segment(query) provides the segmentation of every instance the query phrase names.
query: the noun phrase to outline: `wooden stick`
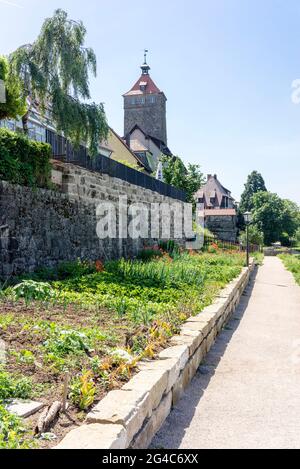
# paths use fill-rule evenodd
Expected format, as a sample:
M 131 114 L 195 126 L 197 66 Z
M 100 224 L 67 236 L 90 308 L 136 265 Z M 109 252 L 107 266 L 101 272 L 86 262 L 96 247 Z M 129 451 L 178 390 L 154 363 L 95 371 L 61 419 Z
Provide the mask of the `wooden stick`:
M 65 375 L 64 384 L 63 402 L 62 408 L 62 412 L 66 413 L 67 401 L 68 393 L 68 389 L 70 377 L 70 375 L 68 371 Z

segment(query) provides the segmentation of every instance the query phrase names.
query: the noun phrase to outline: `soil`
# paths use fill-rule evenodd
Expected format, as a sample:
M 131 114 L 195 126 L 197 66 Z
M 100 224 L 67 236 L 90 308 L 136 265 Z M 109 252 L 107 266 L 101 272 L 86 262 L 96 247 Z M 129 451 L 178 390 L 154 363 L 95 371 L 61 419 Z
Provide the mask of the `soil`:
M 31 303 L 28 307 L 22 302 L 14 303 L 1 301 L 0 306 L 0 318 L 6 315 L 13 315 L 13 322 L 0 328 L 0 338 L 5 342 L 7 351 L 7 360 L 5 366 L 6 371 L 20 377 L 29 377 L 34 384 L 33 390 L 38 392 L 32 397 L 48 406 L 57 401 L 62 401 L 65 373 L 54 371 L 48 366 L 43 365 L 42 353 L 40 352 L 44 339 L 39 333 L 33 333 L 32 326 L 28 328 L 24 327 L 24 320 L 28 319 L 30 324 L 44 320 L 49 321 L 61 326 L 70 326 L 74 329 L 79 329 L 83 327 L 99 328 L 101 332 L 108 333 L 108 339 L 95 351 L 90 356 L 75 358 L 74 368 L 70 375 L 76 375 L 84 369 L 84 363 L 88 364 L 91 356 L 96 355 L 102 359 L 106 356 L 111 348 L 125 347 L 129 336 L 134 335 L 134 331 L 127 321 L 118 318 L 109 311 L 104 309 L 79 311 L 74 305 L 69 305 L 67 309 L 56 307 L 50 311 L 39 304 Z M 49 431 L 58 437 L 53 441 L 43 441 L 37 438 L 38 448 L 51 448 L 57 445 L 64 436 L 73 429 L 83 424 L 86 413 L 81 411 L 69 402 L 66 414 L 62 413 Z M 25 350 L 32 351 L 35 356 L 34 364 L 21 363 L 11 352 L 19 352 Z M 98 381 L 96 398 L 93 405 L 97 404 L 112 388 L 107 387 L 104 383 Z M 34 431 L 42 410 L 38 413 L 25 420 L 27 426 Z M 122 387 L 126 379 L 115 379 L 113 385 L 114 390 Z

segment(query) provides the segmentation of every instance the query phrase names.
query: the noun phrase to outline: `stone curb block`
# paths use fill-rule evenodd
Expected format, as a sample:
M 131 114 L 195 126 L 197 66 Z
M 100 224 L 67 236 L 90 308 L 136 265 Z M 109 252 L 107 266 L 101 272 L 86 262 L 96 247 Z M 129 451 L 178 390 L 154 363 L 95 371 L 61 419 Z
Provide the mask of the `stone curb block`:
M 222 329 L 237 306 L 250 278 L 250 274 L 254 269 L 255 265 L 253 261 L 249 269 L 244 268 L 238 278 L 233 281 L 221 291 L 214 304 L 205 308 L 199 315 L 188 319 L 186 323 L 182 325 L 180 335 L 173 337 L 170 342 L 172 346 L 162 351 L 156 361 L 142 362 L 139 365 L 140 372 L 119 390 L 111 391 L 87 416 L 86 425 L 70 432 L 56 448 L 111 449 L 124 449 L 128 448 L 141 449 L 147 448 L 169 414 L 172 406 L 176 404 L 195 375 L 203 359 L 213 345 L 218 334 Z
M 55 449 L 124 449 L 126 445 L 126 432 L 123 426 L 110 424 L 109 425 L 93 424 L 91 425 L 84 425 L 72 431 L 64 438 L 60 444 L 55 447 Z

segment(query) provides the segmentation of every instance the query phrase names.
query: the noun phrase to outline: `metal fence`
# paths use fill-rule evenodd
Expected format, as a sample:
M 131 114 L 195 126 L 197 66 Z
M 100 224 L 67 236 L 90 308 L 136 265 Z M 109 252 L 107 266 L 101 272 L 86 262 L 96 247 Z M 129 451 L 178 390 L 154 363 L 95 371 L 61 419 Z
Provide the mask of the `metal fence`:
M 162 195 L 186 202 L 186 193 L 183 191 L 160 181 L 150 176 L 102 155 L 91 158 L 88 154 L 87 147 L 81 146 L 78 148 L 74 148 L 67 139 L 47 129 L 46 134 L 46 141 L 51 145 L 53 157 L 58 160 L 77 165 L 89 170 L 95 171 L 101 173 L 107 174 L 112 177 L 118 178 L 132 184 L 157 192 Z
M 204 248 L 206 249 L 211 246 L 215 245 L 219 248 L 225 250 L 235 250 L 237 251 L 246 252 L 247 248 L 247 246 L 237 242 L 224 241 L 219 239 L 219 238 L 212 236 L 205 236 L 204 243 Z M 259 245 L 249 244 L 249 252 L 252 253 L 261 251 L 261 247 Z

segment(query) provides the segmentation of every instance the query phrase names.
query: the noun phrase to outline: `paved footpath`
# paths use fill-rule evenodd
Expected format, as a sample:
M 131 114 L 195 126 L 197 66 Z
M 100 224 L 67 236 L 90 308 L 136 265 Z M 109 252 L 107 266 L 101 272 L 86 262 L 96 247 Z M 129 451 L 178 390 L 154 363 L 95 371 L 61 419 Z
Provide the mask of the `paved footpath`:
M 267 257 L 248 287 L 239 307 L 227 327 L 220 335 L 184 396 L 172 412 L 161 430 L 152 443 L 151 448 L 190 449 L 200 449 L 215 448 L 219 449 L 274 448 L 300 448 L 300 288 L 278 258 Z

